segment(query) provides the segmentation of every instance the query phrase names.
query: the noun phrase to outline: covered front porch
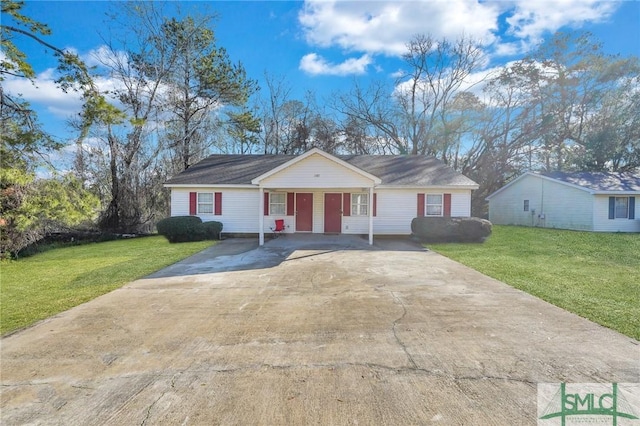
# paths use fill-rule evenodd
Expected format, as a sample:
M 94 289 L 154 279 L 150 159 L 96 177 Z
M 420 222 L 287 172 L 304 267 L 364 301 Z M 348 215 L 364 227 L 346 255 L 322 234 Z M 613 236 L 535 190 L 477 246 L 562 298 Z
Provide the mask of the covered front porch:
M 277 220 L 282 220 L 284 224 L 283 233 L 290 234 L 341 234 L 368 235 L 369 243 L 373 245 L 373 222 L 376 211 L 376 195 L 373 187 L 365 188 L 283 188 L 261 189 L 260 193 L 259 220 L 260 227 L 259 231 L 260 245 L 264 244 L 264 235 L 272 232 Z
M 363 234 L 368 235 L 369 244 L 373 244 L 373 223 L 376 204 L 375 187 L 381 183 L 381 179 L 335 157 L 314 149 L 252 180 L 252 184 L 257 185 L 259 189 L 258 221 L 259 225 L 259 244 L 263 246 L 265 236 L 276 224 L 276 220 L 284 220 L 284 233 Z

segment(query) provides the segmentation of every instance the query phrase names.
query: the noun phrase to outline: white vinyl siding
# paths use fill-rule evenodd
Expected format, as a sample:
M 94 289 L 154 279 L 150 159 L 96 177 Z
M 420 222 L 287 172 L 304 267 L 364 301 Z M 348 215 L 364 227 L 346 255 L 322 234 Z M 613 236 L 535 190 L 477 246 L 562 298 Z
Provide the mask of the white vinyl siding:
M 314 154 L 305 159 L 286 168 L 263 180 L 260 184 L 265 187 L 276 188 L 321 188 L 325 190 L 329 188 L 335 189 L 347 187 L 369 187 L 373 184 L 372 180 L 341 165 L 318 154 Z
M 205 221 L 214 219 L 223 223 L 223 233 L 258 233 L 259 203 L 260 193 L 258 189 L 244 188 L 171 188 L 171 216 L 189 215 L 189 192 L 222 192 L 222 216 L 198 215 Z M 388 189 L 377 189 L 376 215 L 373 219 L 373 232 L 378 235 L 411 235 L 411 222 L 417 212 L 417 193 L 434 192 L 430 189 Z M 344 193 L 356 193 L 353 188 L 337 188 L 329 190 L 304 188 L 298 189 L 281 187 L 282 192 L 304 192 L 313 194 L 313 220 L 312 233 L 324 233 L 324 192 Z M 471 190 L 464 190 L 437 189 L 440 193 L 452 193 L 452 217 L 468 217 L 470 213 Z M 346 234 L 368 234 L 369 214 L 363 216 L 354 216 L 352 210 L 352 216 L 342 216 L 342 232 Z M 295 232 L 295 216 L 270 215 L 264 217 L 264 229 L 267 235 L 275 224 L 275 219 L 285 219 L 285 233 Z
M 373 219 L 374 234 L 381 235 L 411 235 L 411 220 L 417 216 L 417 193 L 434 193 L 434 189 L 389 189 L 376 189 L 377 198 L 376 209 L 376 215 Z M 454 217 L 469 217 L 471 210 L 471 190 L 465 190 L 447 189 L 443 188 L 438 190 L 439 193 L 451 193 L 451 215 Z M 361 219 L 365 219 L 362 223 L 362 227 L 366 232 L 367 228 L 366 217 Z
M 459 190 L 457 191 L 447 191 L 447 193 L 451 193 L 451 217 L 471 217 L 471 190 Z
M 426 191 L 404 189 L 381 189 L 376 191 L 377 195 L 376 211 L 377 215 L 373 218 L 374 224 L 374 234 L 407 235 L 411 235 L 411 222 L 417 214 L 417 193 Z
M 609 219 L 609 195 L 593 195 L 593 215 L 594 231 L 607 232 L 640 232 L 639 203 L 640 197 L 640 193 L 635 196 L 635 219 L 621 218 L 613 219 Z
M 170 206 L 170 216 L 180 216 L 189 215 L 189 189 L 174 188 L 171 189 Z
M 197 214 L 204 221 L 220 221 L 223 225 L 223 233 L 227 232 L 244 233 L 254 233 L 258 232 L 258 212 L 259 204 L 258 195 L 259 193 L 257 189 L 229 188 L 171 188 L 171 216 L 184 216 L 189 215 L 189 192 L 209 192 L 213 193 L 218 192 L 222 192 L 222 215 L 204 214 Z
M 627 199 L 626 204 L 623 200 L 616 204 L 615 217 L 620 214 L 621 218 L 609 219 L 609 197 L 614 195 L 594 195 L 587 191 L 547 179 L 531 175 L 525 175 L 517 181 L 492 196 L 489 201 L 489 220 L 495 224 L 534 226 L 553 228 L 607 232 L 640 232 L 640 220 L 636 219 L 632 220 L 628 219 L 629 211 L 628 197 L 621 197 Z M 529 200 L 529 212 L 523 211 L 523 200 Z M 638 197 L 636 197 L 636 212 L 634 216 L 638 217 Z
M 489 201 L 489 220 L 495 224 L 532 226 L 579 230 L 593 230 L 593 196 L 586 191 L 532 175 L 528 175 L 491 197 Z M 523 200 L 529 200 L 529 211 L 523 210 Z
M 313 193 L 313 216 L 312 233 L 324 233 L 324 192 L 317 190 L 310 190 L 308 191 L 300 191 L 303 192 L 309 192 Z M 344 227 L 344 220 L 343 225 Z

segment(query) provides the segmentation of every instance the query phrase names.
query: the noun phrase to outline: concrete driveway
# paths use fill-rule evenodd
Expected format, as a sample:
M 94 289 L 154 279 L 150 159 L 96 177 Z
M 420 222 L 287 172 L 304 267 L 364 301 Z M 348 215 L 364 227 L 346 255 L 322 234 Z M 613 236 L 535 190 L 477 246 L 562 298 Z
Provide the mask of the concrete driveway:
M 538 382 L 640 382 L 640 345 L 636 341 L 571 314 L 445 258 L 404 241 L 379 240 L 372 249 L 360 238 L 302 238 L 287 235 L 258 248 L 249 240 L 229 240 L 194 257 L 1 340 L 2 379 L 1 424 L 121 425 L 254 424 L 389 424 L 536 424 Z

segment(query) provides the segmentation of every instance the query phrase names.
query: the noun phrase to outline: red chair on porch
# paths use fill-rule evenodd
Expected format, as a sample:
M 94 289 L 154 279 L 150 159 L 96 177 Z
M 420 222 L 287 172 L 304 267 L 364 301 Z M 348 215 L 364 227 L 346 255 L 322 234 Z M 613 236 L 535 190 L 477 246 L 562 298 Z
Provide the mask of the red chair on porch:
M 275 227 L 271 227 L 270 229 L 271 229 L 273 233 L 273 237 L 276 238 L 285 231 L 284 219 L 276 219 L 275 222 Z

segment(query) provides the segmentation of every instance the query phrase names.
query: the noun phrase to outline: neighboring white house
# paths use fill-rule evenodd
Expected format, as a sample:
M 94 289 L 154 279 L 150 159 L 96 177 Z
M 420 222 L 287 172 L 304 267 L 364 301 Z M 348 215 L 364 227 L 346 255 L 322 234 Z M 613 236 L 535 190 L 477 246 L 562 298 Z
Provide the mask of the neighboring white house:
M 546 174 L 527 172 L 487 197 L 489 204 L 489 220 L 494 224 L 518 225 L 606 232 L 640 232 L 640 220 L 635 213 L 636 197 L 640 196 L 640 173 L 579 172 L 573 173 L 558 172 Z
M 240 234 L 258 234 L 260 243 L 264 244 L 264 234 L 274 227 L 275 219 L 284 219 L 285 232 L 364 234 L 369 236 L 369 243 L 373 244 L 373 235 L 411 235 L 411 220 L 417 216 L 440 216 L 469 217 L 471 210 L 471 191 L 478 188 L 477 184 L 434 158 L 423 156 L 386 156 L 364 155 L 334 156 L 316 148 L 298 156 L 284 155 L 212 155 L 164 183 L 171 191 L 171 216 L 197 215 L 204 221 L 216 220 L 223 223 L 223 233 Z

